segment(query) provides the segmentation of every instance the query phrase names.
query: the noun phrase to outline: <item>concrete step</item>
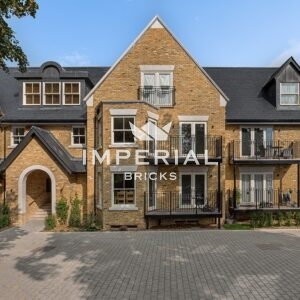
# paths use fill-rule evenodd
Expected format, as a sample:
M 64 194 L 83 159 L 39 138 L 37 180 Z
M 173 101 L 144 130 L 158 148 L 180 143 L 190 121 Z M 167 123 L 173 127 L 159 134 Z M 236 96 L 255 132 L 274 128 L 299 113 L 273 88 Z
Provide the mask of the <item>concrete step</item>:
M 51 214 L 51 204 L 47 204 L 37 210 L 33 216 L 32 215 L 31 219 L 36 220 L 44 220 L 47 216 Z

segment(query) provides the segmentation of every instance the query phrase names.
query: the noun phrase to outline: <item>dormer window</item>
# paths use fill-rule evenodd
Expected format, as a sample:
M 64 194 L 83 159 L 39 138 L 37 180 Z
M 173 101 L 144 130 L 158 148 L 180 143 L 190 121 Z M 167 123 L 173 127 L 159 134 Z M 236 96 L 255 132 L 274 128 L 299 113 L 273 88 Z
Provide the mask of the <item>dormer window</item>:
M 290 83 L 280 83 L 280 105 L 299 105 L 299 83 L 294 83 L 288 82 Z
M 79 105 L 80 103 L 80 94 L 79 83 L 75 83 L 71 82 L 73 83 L 64 83 L 64 104 L 67 105 Z
M 52 83 L 44 83 L 44 104 L 47 105 L 59 105 L 60 103 L 60 83 L 54 83 L 50 82 Z
M 23 105 L 42 105 L 46 106 L 55 105 L 80 105 L 80 82 L 23 82 Z M 44 99 L 41 104 L 41 98 Z
M 24 95 L 23 100 L 25 105 L 39 105 L 41 102 L 41 84 L 37 82 L 38 83 L 29 82 L 25 82 L 23 86 Z

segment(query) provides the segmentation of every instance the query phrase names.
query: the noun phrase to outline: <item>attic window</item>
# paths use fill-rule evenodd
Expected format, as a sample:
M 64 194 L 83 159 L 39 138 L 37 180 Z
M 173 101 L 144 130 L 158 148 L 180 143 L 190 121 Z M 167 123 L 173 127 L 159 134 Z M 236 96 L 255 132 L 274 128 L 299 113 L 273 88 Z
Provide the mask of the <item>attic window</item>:
M 41 101 L 40 88 L 41 87 L 40 83 L 36 82 L 36 83 L 31 82 L 28 82 L 24 83 L 24 104 L 27 105 L 39 105 Z
M 280 104 L 283 105 L 299 105 L 299 83 L 281 83 L 280 86 Z

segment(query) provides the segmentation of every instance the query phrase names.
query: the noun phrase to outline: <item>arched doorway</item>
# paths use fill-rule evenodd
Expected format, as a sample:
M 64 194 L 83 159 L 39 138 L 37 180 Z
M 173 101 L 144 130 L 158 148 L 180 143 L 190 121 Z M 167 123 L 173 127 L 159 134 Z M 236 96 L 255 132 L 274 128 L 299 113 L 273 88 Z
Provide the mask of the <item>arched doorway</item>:
M 56 199 L 56 184 L 55 177 L 51 170 L 44 166 L 38 165 L 34 165 L 23 170 L 19 178 L 18 185 L 18 205 L 20 214 L 26 214 L 29 218 L 31 210 L 34 211 L 34 208 L 39 208 L 47 203 L 51 203 L 51 210 L 52 214 L 55 213 Z

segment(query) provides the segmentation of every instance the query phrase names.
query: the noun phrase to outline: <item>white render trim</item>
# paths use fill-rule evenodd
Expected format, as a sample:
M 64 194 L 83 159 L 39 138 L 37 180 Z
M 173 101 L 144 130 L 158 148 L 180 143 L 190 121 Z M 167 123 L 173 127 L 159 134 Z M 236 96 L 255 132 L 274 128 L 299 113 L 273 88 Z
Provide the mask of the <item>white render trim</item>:
M 208 171 L 209 167 L 205 166 L 196 166 L 198 167 L 190 166 L 178 166 L 178 172 L 181 173 L 185 174 L 192 173 L 206 174 Z
M 158 20 L 156 20 L 151 26 L 150 28 L 155 29 L 163 28 L 163 27 L 162 23 Z
M 259 166 L 253 166 L 249 167 L 239 167 L 239 170 L 241 174 L 244 173 L 274 173 L 274 168 L 276 167 L 269 167 Z
M 109 112 L 110 110 L 110 115 L 113 116 L 135 116 L 137 113 L 137 109 L 110 109 Z
M 147 111 L 148 117 L 157 121 L 159 119 L 159 115 L 156 114 L 151 112 Z
M 121 172 L 136 172 L 137 170 L 137 166 L 127 166 L 123 165 L 121 166 L 110 166 L 110 170 L 112 173 Z
M 227 103 L 227 102 L 224 97 L 220 94 L 220 107 L 226 107 Z
M 130 204 L 125 204 L 121 205 L 115 204 L 111 207 L 107 209 L 110 211 L 138 211 L 138 207 L 136 205 Z
M 23 170 L 18 180 L 18 203 L 19 213 L 23 214 L 26 213 L 26 188 L 27 178 L 29 174 L 33 171 L 38 170 L 45 171 L 43 172 L 47 173 L 51 180 L 51 210 L 52 214 L 55 214 L 56 208 L 56 182 L 55 177 L 51 170 L 48 168 L 44 166 L 40 165 L 33 165 Z
M 138 41 L 151 26 L 158 21 L 169 33 L 174 39 L 182 48 L 186 54 L 187 54 L 200 70 L 225 99 L 225 100 L 229 101 L 229 99 L 226 95 L 210 76 L 208 74 L 196 61 L 186 49 L 179 41 L 174 35 L 167 27 L 157 14 L 145 28 L 130 45 L 114 64 L 97 83 L 84 98 L 83 101 L 87 101 L 93 94 L 98 88 L 105 80 L 115 68 L 126 55 L 134 46 Z
M 90 97 L 86 99 L 86 104 L 87 106 L 91 106 L 92 108 L 93 104 L 93 95 L 90 95 Z
M 140 70 L 143 72 L 151 71 L 153 72 L 164 71 L 173 72 L 173 71 L 175 67 L 174 65 L 140 65 Z
M 209 116 L 190 115 L 179 115 L 178 118 L 179 121 L 182 122 L 207 122 L 209 118 Z

